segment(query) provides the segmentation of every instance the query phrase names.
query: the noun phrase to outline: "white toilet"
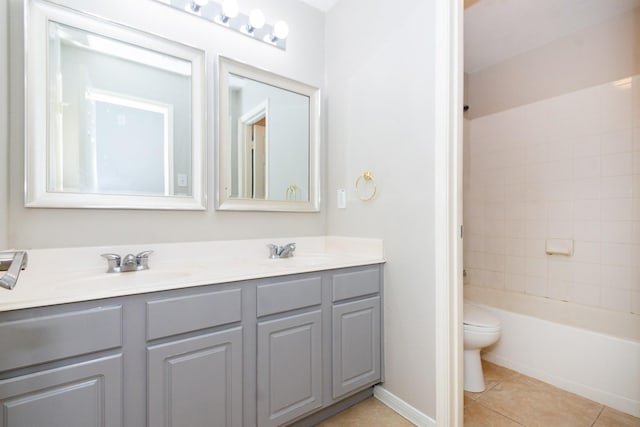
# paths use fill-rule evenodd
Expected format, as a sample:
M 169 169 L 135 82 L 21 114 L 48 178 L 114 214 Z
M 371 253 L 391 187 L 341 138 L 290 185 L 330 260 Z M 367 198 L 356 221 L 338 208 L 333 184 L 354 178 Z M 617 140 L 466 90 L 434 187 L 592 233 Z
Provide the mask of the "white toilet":
M 489 312 L 477 306 L 465 301 L 463 308 L 463 321 L 464 325 L 463 329 L 464 359 L 464 391 L 479 392 L 484 391 L 485 387 L 480 355 L 480 350 L 497 342 L 500 336 L 501 330 L 499 319 Z

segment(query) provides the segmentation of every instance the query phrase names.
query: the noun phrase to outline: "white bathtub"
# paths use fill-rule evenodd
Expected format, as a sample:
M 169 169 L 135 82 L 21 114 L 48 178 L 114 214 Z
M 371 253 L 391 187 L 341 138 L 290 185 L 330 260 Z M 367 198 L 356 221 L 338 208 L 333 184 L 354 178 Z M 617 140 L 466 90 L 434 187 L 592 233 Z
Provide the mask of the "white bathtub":
M 483 354 L 483 358 L 624 412 L 640 418 L 640 316 L 617 313 L 573 304 L 508 292 L 475 287 L 466 285 L 465 298 L 483 306 L 500 318 L 502 326 L 502 335 L 500 340 Z

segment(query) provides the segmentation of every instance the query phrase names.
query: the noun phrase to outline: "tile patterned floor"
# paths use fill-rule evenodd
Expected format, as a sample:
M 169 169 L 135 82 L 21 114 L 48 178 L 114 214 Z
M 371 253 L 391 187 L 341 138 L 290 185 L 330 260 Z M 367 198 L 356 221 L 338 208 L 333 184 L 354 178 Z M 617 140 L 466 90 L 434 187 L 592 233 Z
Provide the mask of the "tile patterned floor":
M 318 425 L 318 427 L 413 427 L 414 425 L 375 398 L 371 397 L 354 406 L 353 406 Z
M 464 427 L 640 427 L 640 419 L 628 415 L 508 369 L 483 361 L 484 372 L 487 389 L 481 393 L 465 392 L 464 409 Z M 374 398 L 369 398 L 318 425 L 324 427 L 411 427 L 412 424 Z
M 636 418 L 545 383 L 491 363 L 483 361 L 486 389 L 483 393 L 465 392 L 464 412 L 465 420 L 465 427 L 503 426 L 508 427 L 550 427 L 640 427 L 640 418 Z

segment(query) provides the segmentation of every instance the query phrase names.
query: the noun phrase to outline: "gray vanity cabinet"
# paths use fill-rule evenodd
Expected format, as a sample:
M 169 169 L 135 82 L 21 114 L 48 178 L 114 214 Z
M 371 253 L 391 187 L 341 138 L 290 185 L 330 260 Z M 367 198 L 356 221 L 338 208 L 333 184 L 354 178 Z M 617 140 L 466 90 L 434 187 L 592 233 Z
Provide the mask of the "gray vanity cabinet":
M 333 275 L 332 283 L 332 398 L 337 399 L 363 387 L 381 380 L 381 326 L 380 285 L 380 271 L 377 267 L 358 271 L 352 271 Z
M 76 427 L 98 426 L 111 427 L 118 427 L 122 425 L 122 392 L 121 387 L 122 355 L 116 355 L 59 367 L 0 381 L 0 401 L 2 405 L 2 414 L 0 418 L 0 427 L 49 427 L 53 426 Z
M 231 427 L 243 427 L 242 410 L 243 357 L 242 290 L 236 286 L 228 288 L 222 286 L 217 289 L 213 286 L 206 291 L 188 295 L 174 292 L 146 303 L 147 319 L 146 335 L 150 342 L 147 346 L 147 393 L 148 427 L 208 427 L 212 426 Z
M 156 292 L 21 310 L 0 312 L 0 427 L 168 427 L 274 427 L 295 423 L 309 425 L 321 416 L 317 413 L 345 399 L 367 395 L 367 389 L 381 380 L 381 265 L 371 265 Z
M 76 427 L 98 426 L 109 427 L 122 427 L 123 409 L 122 307 L 118 305 L 103 307 L 88 307 L 83 304 L 45 309 L 24 310 L 0 314 L 0 342 L 2 346 L 0 357 L 0 427 L 49 427 L 53 426 Z
M 148 350 L 148 427 L 180 426 L 191 427 L 227 426 L 242 427 L 242 329 L 238 327 L 231 329 L 152 346 Z
M 283 281 L 257 286 L 257 314 L 266 320 L 259 318 L 257 326 L 257 423 L 259 427 L 272 427 L 282 425 L 322 406 L 322 281 L 322 276 L 317 276 Z
M 380 314 L 380 296 L 335 305 L 332 310 L 333 334 L 332 358 L 333 370 L 333 398 L 338 398 L 380 379 L 381 371 Z
M 258 376 L 257 380 L 258 392 L 258 427 L 272 427 L 281 425 L 322 406 L 321 385 L 322 376 L 321 355 L 321 313 L 319 309 L 311 312 L 287 317 L 281 319 L 258 323 Z

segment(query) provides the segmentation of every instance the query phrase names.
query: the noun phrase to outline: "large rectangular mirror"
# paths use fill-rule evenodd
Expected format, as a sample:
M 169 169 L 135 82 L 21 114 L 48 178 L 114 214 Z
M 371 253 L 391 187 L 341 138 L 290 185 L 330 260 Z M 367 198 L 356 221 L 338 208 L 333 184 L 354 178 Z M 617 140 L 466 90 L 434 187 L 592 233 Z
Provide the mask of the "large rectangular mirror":
M 318 151 L 319 147 L 319 89 L 224 57 L 219 57 L 219 70 L 218 103 L 219 123 L 218 156 L 219 163 L 218 201 L 217 208 L 222 210 L 319 211 Z
M 205 209 L 204 183 L 206 150 L 204 124 L 205 107 L 204 53 L 200 50 L 48 3 L 32 0 L 27 8 L 26 49 L 26 75 L 27 191 L 25 205 L 29 207 L 119 208 L 146 209 Z

